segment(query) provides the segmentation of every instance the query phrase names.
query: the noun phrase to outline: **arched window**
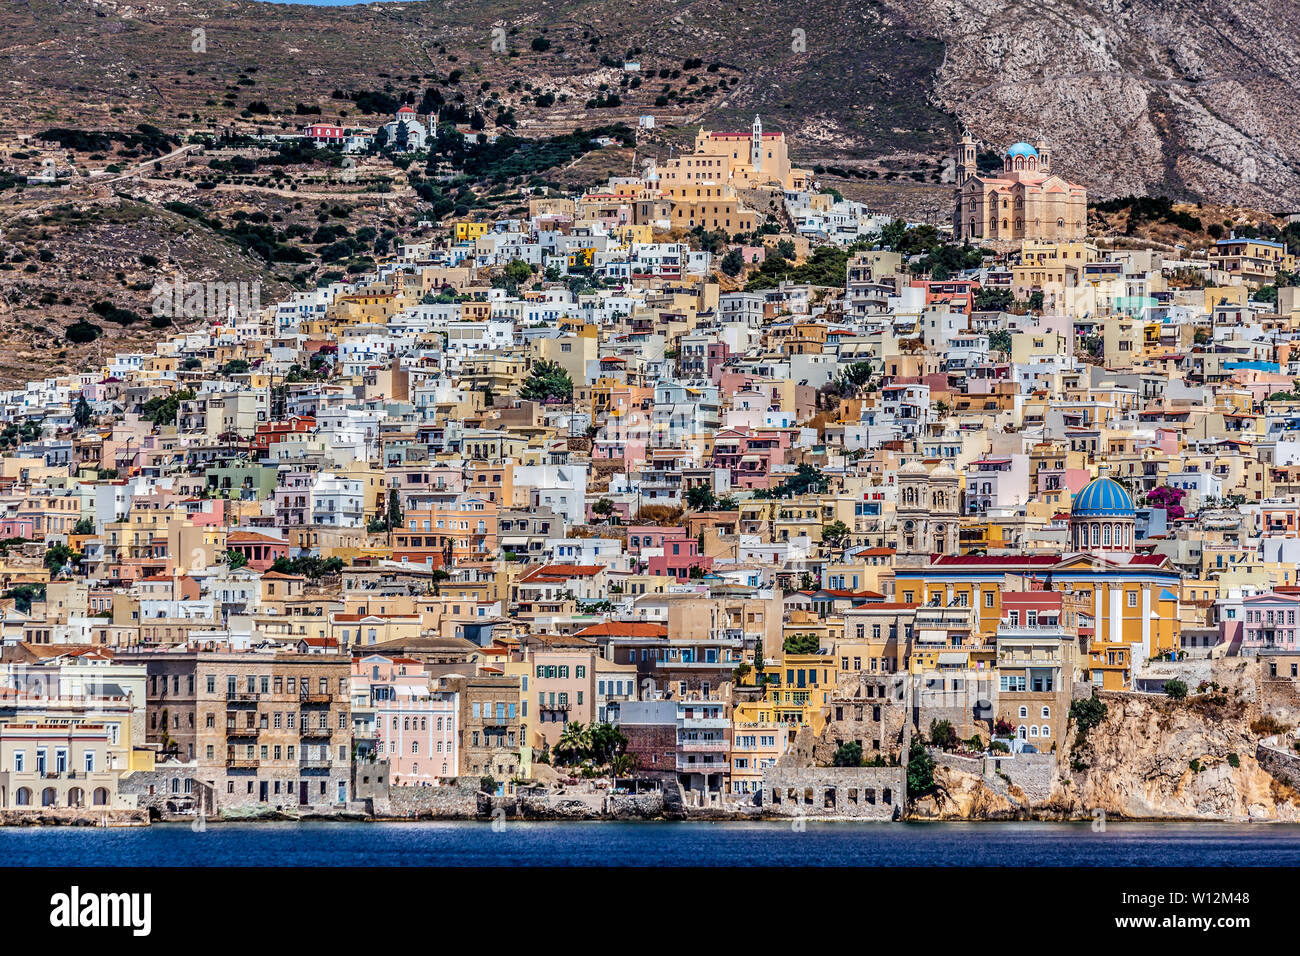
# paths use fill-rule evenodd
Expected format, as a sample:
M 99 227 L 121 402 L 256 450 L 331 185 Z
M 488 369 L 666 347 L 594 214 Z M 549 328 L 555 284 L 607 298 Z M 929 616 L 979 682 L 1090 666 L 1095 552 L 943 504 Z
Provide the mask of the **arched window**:
M 1051 710 L 1049 706 L 1043 706 L 1041 712 L 1042 718 L 1046 719 L 1050 719 L 1051 714 Z
M 78 807 L 84 805 L 84 791 L 80 788 L 74 787 L 69 790 L 67 799 L 69 807 Z
M 1036 739 L 1039 735 L 1038 730 L 1038 725 L 1031 725 L 1029 728 L 1029 736 Z
M 1049 738 L 1051 735 L 1050 725 L 1043 725 L 1041 728 L 1041 732 L 1040 736 L 1044 738 Z
M 92 800 L 94 806 L 105 806 L 108 802 L 108 789 L 100 787 L 93 790 Z
M 29 788 L 21 787 L 15 792 L 15 806 L 28 806 L 31 804 L 32 792 Z
M 55 788 L 46 788 L 42 791 L 41 806 L 51 806 L 55 805 L 57 798 L 57 793 Z
M 1025 725 L 1020 725 L 1017 730 L 1017 735 L 1020 740 L 1025 740 L 1027 737 L 1027 731 Z
M 1111 525 L 1107 524 L 1103 526 L 1102 539 L 1103 546 L 1109 547 L 1111 544 Z
M 1100 527 L 1096 524 L 1092 524 L 1092 545 L 1097 547 L 1100 543 Z
M 1023 718 L 1027 718 L 1028 711 L 1026 706 L 1019 707 L 1018 716 L 1023 719 Z

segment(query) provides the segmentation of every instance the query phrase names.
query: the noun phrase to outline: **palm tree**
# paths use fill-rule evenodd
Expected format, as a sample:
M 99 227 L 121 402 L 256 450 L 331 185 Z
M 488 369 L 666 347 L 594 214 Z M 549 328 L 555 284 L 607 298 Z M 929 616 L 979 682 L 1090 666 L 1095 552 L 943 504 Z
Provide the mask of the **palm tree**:
M 590 729 L 578 722 L 568 722 L 566 726 L 554 748 L 554 753 L 559 761 L 565 763 L 575 763 L 587 756 L 591 748 L 591 736 Z

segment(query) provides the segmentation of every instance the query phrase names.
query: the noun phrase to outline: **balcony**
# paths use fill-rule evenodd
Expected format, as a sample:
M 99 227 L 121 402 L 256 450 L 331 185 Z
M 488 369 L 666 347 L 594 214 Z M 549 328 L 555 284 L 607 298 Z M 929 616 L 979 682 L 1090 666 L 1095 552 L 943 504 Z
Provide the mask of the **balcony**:
M 300 736 L 305 739 L 328 739 L 332 737 L 333 731 L 329 728 L 322 728 L 318 727 L 314 728 L 303 726 L 300 731 Z
M 728 718 L 720 717 L 680 717 L 677 722 L 679 728 L 698 730 L 706 730 L 715 729 L 722 730 L 730 728 L 731 722 Z
M 724 738 L 715 738 L 712 739 L 682 740 L 677 742 L 677 750 L 685 752 L 724 753 L 730 751 L 730 741 Z
M 260 765 L 260 761 L 256 758 L 228 756 L 226 762 L 227 768 L 234 769 L 255 769 Z
M 241 705 L 256 704 L 259 699 L 259 694 L 250 692 L 240 692 L 228 691 L 226 697 L 228 706 L 236 706 Z
M 329 770 L 332 765 L 328 758 L 307 758 L 305 757 L 300 759 L 299 764 L 300 770 Z
M 227 726 L 226 733 L 228 738 L 255 738 L 259 735 L 261 728 L 257 727 L 235 727 Z
M 331 702 L 332 696 L 327 692 L 302 692 L 298 695 L 300 704 L 311 705 L 327 705 Z
M 689 773 L 705 773 L 728 772 L 730 768 L 730 760 L 705 761 L 699 760 L 692 762 L 688 762 L 679 756 L 677 760 L 677 771 Z

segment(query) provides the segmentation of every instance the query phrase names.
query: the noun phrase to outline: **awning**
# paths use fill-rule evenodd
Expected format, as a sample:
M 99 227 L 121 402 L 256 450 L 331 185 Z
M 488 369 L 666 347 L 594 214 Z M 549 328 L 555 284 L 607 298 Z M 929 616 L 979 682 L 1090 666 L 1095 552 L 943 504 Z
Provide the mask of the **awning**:
M 951 665 L 965 665 L 967 662 L 967 655 L 955 652 L 949 653 L 941 653 L 938 657 L 938 663 L 940 666 Z

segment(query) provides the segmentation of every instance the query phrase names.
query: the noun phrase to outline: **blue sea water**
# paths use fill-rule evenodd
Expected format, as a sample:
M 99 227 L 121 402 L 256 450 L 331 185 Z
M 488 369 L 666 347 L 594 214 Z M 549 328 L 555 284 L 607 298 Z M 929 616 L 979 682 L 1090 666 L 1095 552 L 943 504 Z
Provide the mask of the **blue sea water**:
M 1085 824 L 1011 823 L 808 823 L 801 833 L 785 823 L 597 822 L 508 822 L 497 831 L 488 822 L 370 823 L 212 823 L 201 833 L 184 824 L 158 824 L 145 828 L 0 828 L 0 866 L 441 866 L 612 866 L 800 866 L 1009 866 L 1300 866 L 1300 826 L 1146 823 L 1110 823 L 1102 833 Z

